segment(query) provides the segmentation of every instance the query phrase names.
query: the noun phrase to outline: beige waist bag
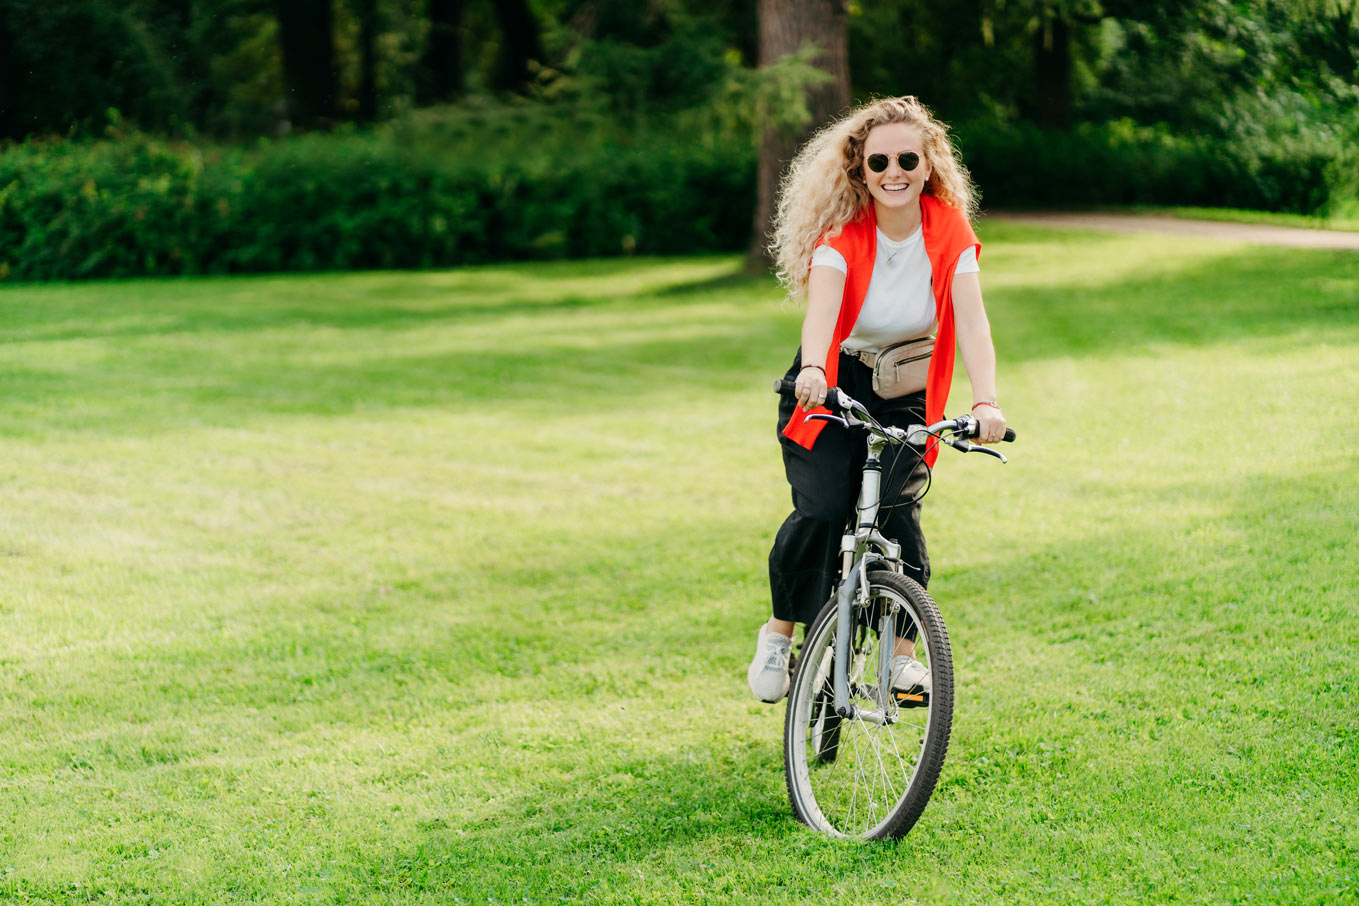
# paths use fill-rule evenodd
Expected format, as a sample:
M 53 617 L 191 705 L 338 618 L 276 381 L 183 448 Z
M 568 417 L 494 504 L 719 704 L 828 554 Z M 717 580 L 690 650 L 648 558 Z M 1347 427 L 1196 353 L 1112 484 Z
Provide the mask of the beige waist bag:
M 873 391 L 882 399 L 893 399 L 925 390 L 930 360 L 935 342 L 934 336 L 927 336 L 890 345 L 877 353 L 865 352 L 849 352 L 873 370 Z

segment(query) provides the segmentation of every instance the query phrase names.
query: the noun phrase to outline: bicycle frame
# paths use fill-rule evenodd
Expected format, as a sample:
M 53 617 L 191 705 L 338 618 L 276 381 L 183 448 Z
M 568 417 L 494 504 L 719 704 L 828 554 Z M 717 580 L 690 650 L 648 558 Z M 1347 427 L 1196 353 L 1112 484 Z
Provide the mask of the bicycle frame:
M 881 455 L 888 442 L 885 437 L 869 431 L 867 442 L 868 453 L 864 469 L 854 530 L 845 532 L 841 541 L 841 581 L 837 593 L 837 628 L 833 682 L 835 712 L 843 719 L 862 719 L 881 724 L 891 723 L 895 718 L 889 710 L 890 679 L 895 641 L 895 612 L 884 612 L 879 619 L 879 656 L 877 690 L 878 710 L 868 711 L 856 708 L 849 700 L 849 653 L 852 624 L 852 601 L 857 597 L 861 606 L 868 605 L 868 586 L 866 575 L 869 565 L 883 560 L 894 572 L 902 572 L 900 545 L 881 534 L 875 526 L 881 502 Z
M 947 631 L 934 601 L 921 586 L 905 577 L 909 567 L 902 545 L 877 528 L 878 519 L 894 504 L 914 504 L 928 489 L 926 466 L 912 465 L 900 489 L 882 464 L 888 444 L 909 446 L 894 452 L 910 461 L 942 443 L 963 452 L 984 452 L 1005 461 L 1002 454 L 968 442 L 983 435 L 979 421 L 969 414 L 928 425 L 884 426 L 865 406 L 834 386 L 826 391 L 824 409 L 797 392 L 797 383 L 785 378 L 774 383 L 777 392 L 798 396 L 806 418 L 833 421 L 848 429 L 865 428 L 868 435 L 856 510 L 847 517 L 839 548 L 838 580 L 831 599 L 807 631 L 790 687 L 784 734 L 784 763 L 790 801 L 797 816 L 811 827 L 836 835 L 877 839 L 903 836 L 918 818 L 936 785 L 947 748 L 954 701 L 954 673 Z M 901 690 L 891 688 L 898 645 L 924 662 L 900 673 Z M 1015 440 L 1011 429 L 998 439 L 988 427 L 990 439 Z
M 877 710 L 857 709 L 849 700 L 849 651 L 853 603 L 856 598 L 861 606 L 868 607 L 867 568 L 880 562 L 894 572 L 903 573 L 900 545 L 882 535 L 875 526 L 880 506 L 882 485 L 881 454 L 889 442 L 924 446 L 932 437 L 963 452 L 984 452 L 1006 462 L 1005 457 L 997 451 L 978 446 L 944 432 L 960 432 L 964 436 L 975 436 L 976 421 L 970 414 L 929 425 L 913 425 L 905 430 L 881 426 L 863 405 L 836 388 L 829 389 L 827 403 L 844 412 L 846 417 L 820 412 L 805 417 L 838 422 L 847 427 L 867 427 L 867 450 L 856 518 L 841 538 L 841 580 L 836 592 L 837 610 L 837 629 L 833 683 L 835 712 L 843 719 L 862 719 L 883 725 L 895 722 L 895 711 L 891 706 L 890 676 L 895 646 L 895 611 L 880 614 L 878 630 L 880 654 L 876 687 Z M 777 392 L 792 392 L 795 388 L 792 381 L 778 380 L 774 385 Z M 1005 440 L 1013 440 L 1013 431 L 1008 431 Z

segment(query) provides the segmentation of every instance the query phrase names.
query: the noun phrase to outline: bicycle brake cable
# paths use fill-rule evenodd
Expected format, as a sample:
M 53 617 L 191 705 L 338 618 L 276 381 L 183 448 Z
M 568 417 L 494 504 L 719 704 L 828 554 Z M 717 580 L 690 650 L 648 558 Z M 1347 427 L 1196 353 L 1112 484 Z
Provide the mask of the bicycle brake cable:
M 910 501 L 899 501 L 885 504 L 879 503 L 879 516 L 897 507 L 918 505 L 932 486 L 932 468 L 924 461 L 929 452 L 937 447 L 940 441 L 938 435 L 931 435 L 932 439 L 922 451 L 917 452 L 915 446 L 908 444 L 897 444 L 897 452 L 882 484 L 883 491 L 890 491 L 892 479 L 902 459 L 908 450 L 917 458 L 907 475 L 907 481 L 918 465 L 925 463 L 926 477 L 924 486 L 918 494 L 914 495 Z

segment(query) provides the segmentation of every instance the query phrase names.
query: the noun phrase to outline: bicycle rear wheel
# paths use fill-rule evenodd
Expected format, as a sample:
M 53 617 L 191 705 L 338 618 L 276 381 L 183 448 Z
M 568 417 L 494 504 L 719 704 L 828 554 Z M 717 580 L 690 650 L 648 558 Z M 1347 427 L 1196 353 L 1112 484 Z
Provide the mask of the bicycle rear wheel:
M 876 839 L 904 836 L 917 821 L 935 787 L 945 757 L 951 728 L 953 697 L 953 671 L 947 632 L 933 599 L 915 582 L 889 570 L 869 572 L 869 607 L 856 607 L 851 624 L 849 679 L 850 704 L 886 717 L 882 724 L 859 718 L 843 719 L 833 709 L 837 613 L 834 599 L 825 606 L 806 636 L 788 698 L 784 738 L 785 772 L 790 801 L 798 818 L 811 827 L 833 835 Z M 886 708 L 877 690 L 880 647 L 876 625 L 869 626 L 868 614 L 902 612 L 918 629 L 914 656 L 931 671 L 930 691 L 888 695 Z

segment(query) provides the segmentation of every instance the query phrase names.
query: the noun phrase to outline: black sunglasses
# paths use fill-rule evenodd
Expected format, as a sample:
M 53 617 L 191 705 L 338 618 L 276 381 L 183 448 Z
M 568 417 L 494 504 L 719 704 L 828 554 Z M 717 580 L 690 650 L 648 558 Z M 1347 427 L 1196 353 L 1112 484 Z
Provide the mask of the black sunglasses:
M 912 171 L 918 166 L 920 157 L 917 153 L 908 151 L 897 154 L 897 162 L 902 171 Z M 865 160 L 870 170 L 876 173 L 883 173 L 889 165 L 889 155 L 879 153 L 870 155 Z

